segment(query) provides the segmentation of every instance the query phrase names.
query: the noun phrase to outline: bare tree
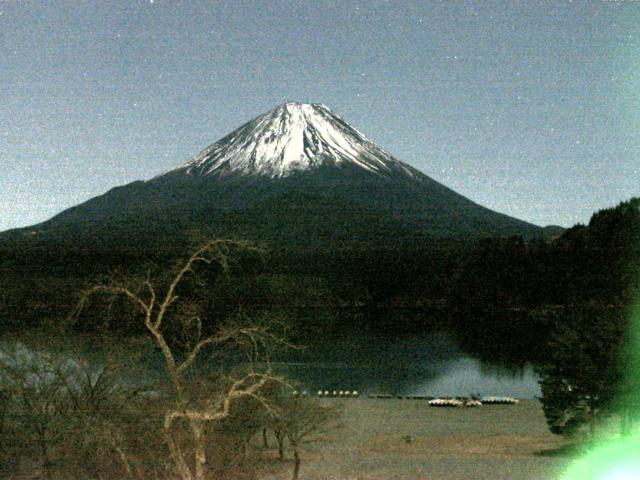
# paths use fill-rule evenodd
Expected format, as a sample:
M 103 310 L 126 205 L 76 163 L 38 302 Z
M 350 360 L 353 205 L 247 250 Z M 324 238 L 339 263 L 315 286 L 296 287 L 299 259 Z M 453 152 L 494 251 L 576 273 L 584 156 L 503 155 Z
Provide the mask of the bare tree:
M 227 323 L 211 334 L 205 334 L 194 302 L 184 301 L 180 307 L 178 291 L 188 275 L 196 275 L 196 265 L 210 266 L 215 264 L 224 271 L 228 269 L 231 249 L 246 249 L 251 248 L 247 243 L 225 240 L 213 240 L 198 248 L 181 266 L 164 289 L 158 289 L 147 279 L 141 292 L 122 285 L 97 285 L 85 292 L 73 315 L 78 316 L 89 304 L 90 296 L 97 294 L 125 297 L 142 312 L 144 325 L 162 354 L 174 398 L 166 408 L 163 421 L 164 438 L 177 473 L 182 480 L 202 480 L 205 476 L 206 460 L 206 424 L 228 418 L 233 403 L 240 399 L 252 398 L 274 415 L 278 412 L 260 391 L 268 382 L 279 381 L 268 368 L 268 357 L 271 345 L 287 343 L 268 325 L 245 325 L 241 322 Z M 210 388 L 206 393 L 194 393 L 193 383 L 187 373 L 205 349 L 224 345 L 233 342 L 247 346 L 248 358 L 253 361 L 259 358 L 266 361 L 267 367 L 262 371 L 257 371 L 251 366 L 241 375 L 227 377 L 219 389 Z M 185 351 L 179 352 L 167 336 L 168 326 L 176 330 L 176 323 L 188 333 Z M 185 425 L 193 451 L 193 459 L 188 459 L 186 449 L 176 432 L 178 422 Z
M 60 360 L 39 355 L 29 351 L 20 345 L 13 345 L 9 347 L 3 347 L 0 353 L 0 381 L 5 391 L 5 400 L 12 406 L 8 414 L 9 422 L 6 434 L 10 432 L 21 444 L 17 446 L 16 453 L 20 454 L 25 450 L 29 450 L 38 461 L 41 478 L 51 479 L 55 453 L 55 447 L 64 434 L 64 419 L 68 408 L 64 383 L 62 379 L 64 365 Z
M 300 398 L 294 398 L 292 404 L 289 405 L 286 414 L 288 419 L 287 422 L 286 434 L 294 454 L 294 463 L 293 480 L 298 480 L 301 461 L 300 454 L 302 445 L 318 441 L 321 439 L 323 434 L 327 433 L 329 429 L 336 427 L 335 421 L 337 420 L 340 414 L 340 405 L 335 405 L 331 406 L 327 405 L 323 405 L 317 401 L 312 399 L 302 397 Z
M 0 346 L 0 382 L 5 416 L 0 435 L 1 454 L 10 454 L 8 467 L 18 471 L 22 465 L 37 465 L 40 478 L 100 478 L 101 474 L 116 475 L 120 478 L 132 478 L 130 455 L 122 426 L 130 424 L 127 410 L 136 409 L 133 389 L 128 385 L 113 364 L 106 364 L 99 367 L 92 366 L 69 354 L 62 355 L 52 352 L 33 350 L 19 343 Z M 117 422 L 116 418 L 127 420 Z
M 293 453 L 294 461 L 293 480 L 298 480 L 300 471 L 302 447 L 307 444 L 323 440 L 329 431 L 338 427 L 337 421 L 341 413 L 341 404 L 327 404 L 311 398 L 302 396 L 294 396 L 292 389 L 282 385 L 273 396 L 273 401 L 279 408 L 279 413 L 271 418 L 269 425 L 277 440 L 280 462 L 285 460 L 285 439 L 287 439 Z

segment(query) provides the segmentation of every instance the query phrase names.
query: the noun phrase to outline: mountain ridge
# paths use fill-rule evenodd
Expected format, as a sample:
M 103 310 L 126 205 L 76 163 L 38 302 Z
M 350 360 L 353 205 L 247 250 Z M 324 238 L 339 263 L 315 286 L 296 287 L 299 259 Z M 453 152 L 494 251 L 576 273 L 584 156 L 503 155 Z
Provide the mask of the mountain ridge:
M 266 176 L 273 178 L 288 176 L 296 172 L 313 169 L 326 165 L 350 163 L 377 174 L 386 174 L 396 171 L 413 177 L 417 172 L 382 149 L 324 105 L 287 102 L 259 116 L 239 127 L 182 164 L 156 177 L 184 173 L 202 176 L 239 174 Z
M 393 248 L 429 238 L 469 238 L 518 235 L 528 238 L 543 236 L 540 227 L 488 209 L 468 199 L 389 154 L 323 105 L 290 103 L 279 106 L 246 123 L 176 167 L 149 179 L 120 186 L 60 213 L 45 222 L 3 234 L 4 238 L 50 238 L 67 244 L 81 240 L 88 245 L 110 244 L 117 248 L 173 242 L 191 232 L 227 237 L 234 236 L 262 242 L 330 248 L 348 246 L 350 233 L 363 248 Z

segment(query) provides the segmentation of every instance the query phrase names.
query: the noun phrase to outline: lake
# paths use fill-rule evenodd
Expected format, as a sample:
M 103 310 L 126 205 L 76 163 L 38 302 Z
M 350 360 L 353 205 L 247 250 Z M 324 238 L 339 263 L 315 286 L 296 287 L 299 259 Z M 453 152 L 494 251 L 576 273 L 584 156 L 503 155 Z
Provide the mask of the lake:
M 532 368 L 528 367 L 512 370 L 484 364 L 462 352 L 447 334 L 429 334 L 421 336 L 401 337 L 361 336 L 354 345 L 354 338 L 342 338 L 329 341 L 284 361 L 272 363 L 275 373 L 285 376 L 296 385 L 299 390 L 306 390 L 314 395 L 319 390 L 356 390 L 363 394 L 382 393 L 396 395 L 417 395 L 434 396 L 505 395 L 525 399 L 532 399 L 540 395 L 538 379 Z M 121 349 L 119 356 L 130 361 L 137 366 L 137 374 L 149 381 L 163 378 L 163 360 L 158 351 L 151 348 L 135 348 L 128 346 Z M 80 348 L 81 354 L 90 364 L 103 364 L 105 350 L 88 342 L 88 346 Z M 29 345 L 31 350 L 48 350 L 50 345 Z M 211 364 L 204 356 L 200 367 L 207 368 Z M 64 346 L 57 345 L 56 352 L 64 351 Z M 13 342 L 5 338 L 4 347 Z
M 367 337 L 359 348 L 343 345 L 339 342 L 332 342 L 319 352 L 312 354 L 318 358 L 297 362 L 274 363 L 274 371 L 299 382 L 299 389 L 315 394 L 319 390 L 358 390 L 361 394 L 382 393 L 397 395 L 419 395 L 434 396 L 505 395 L 529 399 L 541 395 L 537 376 L 531 367 L 512 369 L 484 364 L 462 352 L 446 334 L 431 334 L 420 337 L 402 338 Z

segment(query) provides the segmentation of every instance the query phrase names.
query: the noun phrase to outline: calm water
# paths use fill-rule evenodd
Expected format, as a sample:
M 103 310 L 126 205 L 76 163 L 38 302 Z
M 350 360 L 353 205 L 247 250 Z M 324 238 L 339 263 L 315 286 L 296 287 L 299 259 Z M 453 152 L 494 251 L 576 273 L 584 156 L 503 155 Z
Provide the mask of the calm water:
M 302 355 L 299 361 L 275 362 L 273 366 L 276 373 L 285 376 L 298 385 L 299 389 L 315 394 L 319 390 L 358 390 L 361 394 L 384 393 L 396 395 L 461 396 L 473 394 L 488 395 L 508 395 L 520 398 L 533 398 L 541 394 L 536 375 L 530 367 L 513 371 L 485 365 L 461 352 L 447 336 L 442 334 L 431 334 L 418 338 L 388 338 L 372 337 L 360 338 L 357 347 L 353 346 L 354 338 L 335 340 Z M 164 378 L 163 361 L 157 350 L 138 351 L 129 355 L 125 346 L 119 356 L 136 364 L 138 374 L 147 380 Z M 104 355 L 99 348 L 87 347 L 82 355 L 89 363 L 100 364 Z M 42 350 L 47 346 L 30 346 L 30 350 Z
M 386 393 L 396 395 L 459 396 L 474 394 L 487 395 L 508 395 L 520 398 L 533 398 L 540 395 L 538 378 L 530 367 L 513 371 L 484 364 L 462 353 L 446 335 L 430 335 L 422 338 L 394 339 L 368 338 L 364 348 L 351 349 L 330 346 L 314 361 L 278 363 L 274 365 L 275 371 L 299 382 L 299 388 L 314 393 L 320 390 L 357 390 L 362 393 Z

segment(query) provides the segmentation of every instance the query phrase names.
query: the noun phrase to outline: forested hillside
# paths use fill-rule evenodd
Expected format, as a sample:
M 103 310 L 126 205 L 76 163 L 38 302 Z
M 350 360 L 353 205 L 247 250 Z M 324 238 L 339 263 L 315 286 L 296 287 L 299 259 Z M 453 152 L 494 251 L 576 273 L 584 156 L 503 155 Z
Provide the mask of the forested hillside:
M 464 348 L 489 360 L 518 363 L 543 359 L 551 326 L 583 305 L 610 306 L 624 312 L 638 290 L 638 261 L 640 254 L 640 198 L 595 213 L 588 225 L 577 225 L 555 238 L 524 241 L 521 237 L 489 238 L 477 241 L 420 239 L 396 249 L 287 249 L 265 244 L 260 252 L 239 253 L 226 279 L 206 287 L 211 309 L 206 319 L 212 326 L 240 307 L 247 312 L 277 313 L 291 323 L 302 341 L 311 341 L 321 333 L 325 338 L 363 330 L 386 335 L 400 335 L 433 330 L 453 330 Z M 83 288 L 98 283 L 153 277 L 190 251 L 188 244 L 177 244 L 143 254 L 119 251 L 97 255 L 90 251 L 39 248 L 35 250 L 4 250 L 1 257 L 0 318 L 4 331 L 64 323 Z M 120 334 L 136 334 L 114 306 L 107 326 L 102 319 L 85 318 L 69 327 L 77 329 L 109 328 Z

